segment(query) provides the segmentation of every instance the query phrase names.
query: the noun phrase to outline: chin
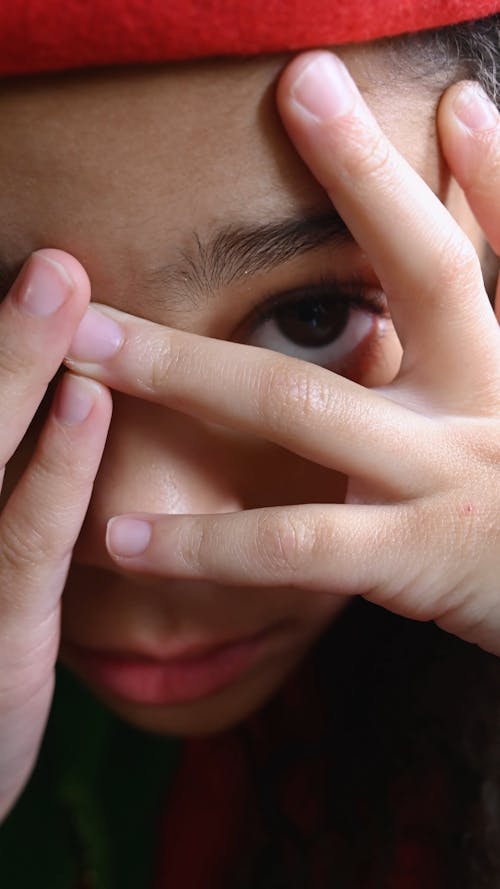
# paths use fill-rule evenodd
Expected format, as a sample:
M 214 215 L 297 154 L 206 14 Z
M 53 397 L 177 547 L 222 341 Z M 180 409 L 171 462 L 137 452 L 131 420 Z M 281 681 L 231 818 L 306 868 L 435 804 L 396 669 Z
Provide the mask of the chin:
M 167 736 L 194 737 L 213 735 L 232 728 L 253 715 L 277 693 L 287 679 L 298 668 L 307 649 L 267 662 L 265 671 L 255 670 L 237 682 L 216 693 L 195 701 L 169 706 L 140 704 L 123 700 L 95 686 L 83 676 L 78 676 L 110 710 L 127 723 L 145 731 Z M 78 673 L 71 665 L 67 664 L 69 668 Z

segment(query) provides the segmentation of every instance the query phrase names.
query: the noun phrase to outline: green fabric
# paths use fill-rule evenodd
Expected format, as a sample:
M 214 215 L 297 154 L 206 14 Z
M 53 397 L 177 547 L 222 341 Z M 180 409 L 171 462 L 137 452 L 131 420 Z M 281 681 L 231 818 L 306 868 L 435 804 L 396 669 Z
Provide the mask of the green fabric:
M 35 772 L 19 801 L 0 829 L 0 885 L 17 889 L 75 889 L 80 886 L 90 889 L 149 889 L 156 846 L 156 823 L 159 809 L 173 775 L 179 752 L 179 741 L 144 733 L 125 725 L 100 704 L 65 670 L 59 668 L 53 707 Z

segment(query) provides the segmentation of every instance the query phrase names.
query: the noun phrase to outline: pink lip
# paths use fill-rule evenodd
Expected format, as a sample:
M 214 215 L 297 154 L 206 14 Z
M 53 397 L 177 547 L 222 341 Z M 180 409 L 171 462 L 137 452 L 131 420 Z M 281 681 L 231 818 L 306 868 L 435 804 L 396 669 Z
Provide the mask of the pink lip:
M 283 624 L 279 624 L 246 638 L 217 644 L 203 644 L 180 647 L 175 655 L 164 658 L 154 658 L 142 655 L 91 650 L 72 645 L 67 646 L 68 659 L 91 684 L 125 701 L 140 704 L 162 706 L 193 702 L 215 693 L 234 683 L 248 672 L 263 653 L 272 651 L 282 636 Z

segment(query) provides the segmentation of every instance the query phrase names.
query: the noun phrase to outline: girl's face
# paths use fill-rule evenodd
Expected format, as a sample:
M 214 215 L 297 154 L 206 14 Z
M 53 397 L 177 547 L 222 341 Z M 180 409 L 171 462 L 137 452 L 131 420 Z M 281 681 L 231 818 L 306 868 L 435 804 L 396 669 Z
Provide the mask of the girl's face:
M 0 261 L 5 282 L 32 250 L 46 246 L 67 250 L 81 261 L 91 278 L 94 300 L 163 324 L 222 339 L 232 339 L 293 354 L 373 386 L 387 383 L 397 372 L 401 351 L 369 264 L 294 151 L 283 132 L 274 105 L 274 84 L 285 59 L 274 58 L 31 79 L 5 85 L 0 94 L 0 245 Z M 63 601 L 62 658 L 123 718 L 151 730 L 186 734 L 218 730 L 245 717 L 273 694 L 328 623 L 346 606 L 346 597 L 314 595 L 297 589 L 228 588 L 127 574 L 111 563 L 104 546 L 105 523 L 113 515 L 129 512 L 215 513 L 294 503 L 343 501 L 344 478 L 267 443 L 137 400 L 115 394 L 112 427 L 88 515 L 75 553 Z M 354 48 L 342 54 L 389 136 L 472 234 L 470 215 L 460 194 L 439 163 L 433 115 L 439 91 L 430 84 L 404 82 L 383 48 Z M 11 485 L 29 455 L 37 424 L 9 467 Z

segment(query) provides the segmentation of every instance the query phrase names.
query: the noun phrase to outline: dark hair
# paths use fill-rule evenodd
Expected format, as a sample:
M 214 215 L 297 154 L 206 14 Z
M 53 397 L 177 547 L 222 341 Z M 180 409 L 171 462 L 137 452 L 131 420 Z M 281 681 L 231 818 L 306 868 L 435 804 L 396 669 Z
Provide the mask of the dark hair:
M 283 725 L 281 741 L 263 745 L 263 731 L 275 736 L 280 713 L 279 697 L 260 714 L 258 734 L 249 725 L 240 729 L 252 768 L 259 816 L 263 825 L 252 864 L 241 862 L 241 875 L 230 885 L 250 889 L 352 889 L 386 889 L 398 843 L 417 841 L 436 851 L 441 870 L 434 878 L 439 889 L 495 889 L 500 888 L 500 660 L 438 629 L 434 624 L 405 620 L 358 599 L 334 624 L 312 654 L 308 667 L 311 696 L 319 695 L 322 728 L 315 740 L 304 740 L 299 726 L 308 716 L 298 712 L 297 725 Z M 486 19 L 388 41 L 411 76 L 433 78 L 440 90 L 462 77 L 478 79 L 492 98 L 499 98 L 500 14 Z M 296 818 L 283 808 L 283 792 L 296 767 L 310 775 L 311 791 L 324 801 L 323 812 L 314 830 L 299 828 Z M 397 805 L 409 811 L 402 837 Z M 425 801 L 421 820 L 412 810 Z M 431 889 L 424 875 L 420 883 L 416 876 L 414 884 Z
M 500 15 L 497 15 L 471 23 L 467 23 L 451 28 L 447 28 L 434 32 L 434 40 L 437 49 L 441 48 L 448 58 L 456 57 L 465 70 L 467 75 L 480 82 L 484 89 L 498 105 L 500 97 Z
M 493 100 L 498 104 L 500 97 L 500 15 L 496 14 L 487 18 L 430 31 L 407 35 L 387 41 L 404 66 L 405 72 L 420 80 L 424 78 L 441 90 L 451 83 L 462 78 L 469 78 L 478 81 Z

